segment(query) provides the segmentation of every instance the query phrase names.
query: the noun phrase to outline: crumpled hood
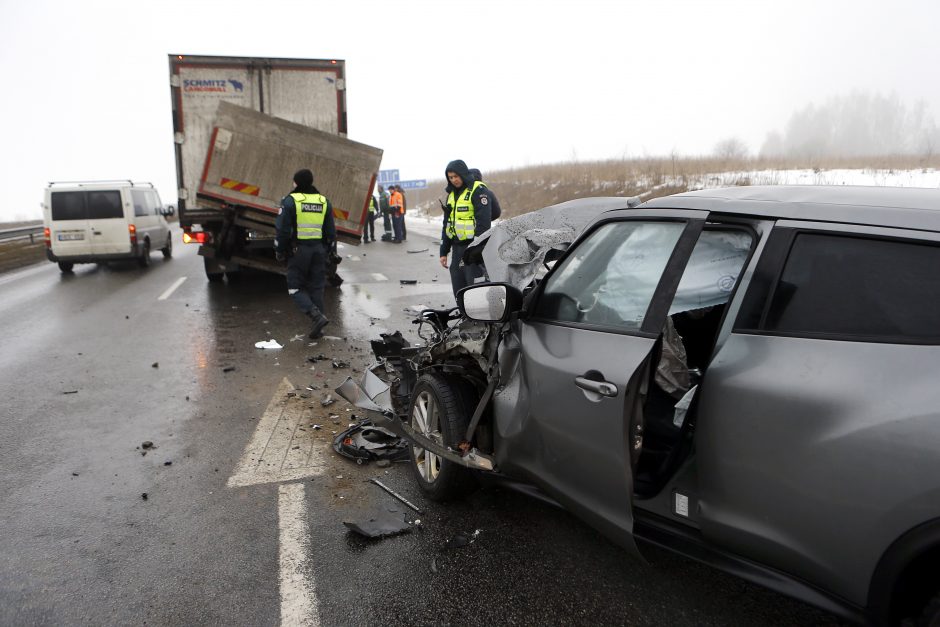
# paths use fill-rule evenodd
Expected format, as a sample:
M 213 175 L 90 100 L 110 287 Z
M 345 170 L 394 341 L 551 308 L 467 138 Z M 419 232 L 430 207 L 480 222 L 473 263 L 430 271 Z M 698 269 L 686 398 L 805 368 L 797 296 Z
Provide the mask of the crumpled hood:
M 589 198 L 565 202 L 501 221 L 473 241 L 464 256 L 465 261 L 476 263 L 483 261 L 490 281 L 509 283 L 521 290 L 532 282 L 549 252 L 553 250 L 564 251 L 599 214 L 616 209 L 624 209 L 634 205 L 635 199 L 621 198 Z

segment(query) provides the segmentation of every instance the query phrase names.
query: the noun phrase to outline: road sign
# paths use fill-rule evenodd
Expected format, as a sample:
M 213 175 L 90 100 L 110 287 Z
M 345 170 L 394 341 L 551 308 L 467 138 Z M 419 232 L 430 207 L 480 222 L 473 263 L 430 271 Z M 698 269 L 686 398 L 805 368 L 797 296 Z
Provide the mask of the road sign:
M 388 184 L 397 183 L 400 177 L 398 169 L 391 169 L 387 170 L 380 170 L 378 174 L 378 183 L 383 184 L 383 185 Z
M 402 189 L 423 189 L 427 188 L 427 181 L 423 179 L 419 180 L 415 180 L 399 181 L 389 182 L 392 184 L 400 185 Z

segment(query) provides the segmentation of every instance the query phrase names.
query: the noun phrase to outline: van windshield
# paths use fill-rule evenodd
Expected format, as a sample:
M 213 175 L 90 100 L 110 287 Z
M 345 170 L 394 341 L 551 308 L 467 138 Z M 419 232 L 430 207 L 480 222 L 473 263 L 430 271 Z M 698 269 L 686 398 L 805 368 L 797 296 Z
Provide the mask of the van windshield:
M 120 192 L 116 190 L 108 190 L 106 191 L 87 191 L 53 192 L 51 196 L 51 205 L 52 219 L 56 221 L 65 220 L 123 218 Z

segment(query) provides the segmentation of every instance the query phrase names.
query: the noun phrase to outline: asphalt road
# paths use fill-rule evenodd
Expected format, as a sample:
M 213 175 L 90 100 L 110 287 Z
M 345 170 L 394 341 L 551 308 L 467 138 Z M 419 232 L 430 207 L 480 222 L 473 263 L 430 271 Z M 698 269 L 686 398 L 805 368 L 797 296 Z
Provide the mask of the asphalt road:
M 354 412 L 342 401 L 323 407 L 321 401 L 348 375 L 356 376 L 370 361 L 366 341 L 387 330 L 400 329 L 415 341 L 408 307 L 452 305 L 448 274 L 437 264 L 437 245 L 414 224 L 404 245 L 379 243 L 343 248 L 342 289 L 327 291 L 328 337 L 311 346 L 303 339 L 308 323 L 294 310 L 281 277 L 248 274 L 232 284 L 207 284 L 195 248 L 177 243 L 173 260 L 163 260 L 157 252 L 149 269 L 126 264 L 76 266 L 75 275 L 61 275 L 54 264 L 45 263 L 0 276 L 0 316 L 5 334 L 0 359 L 0 530 L 0 624 L 438 625 L 443 624 L 817 625 L 839 623 L 822 612 L 671 554 L 648 550 L 649 565 L 637 561 L 566 512 L 504 488 L 486 487 L 465 501 L 443 505 L 424 501 L 405 466 L 359 466 L 331 451 L 332 433 L 345 427 Z M 410 533 L 382 540 L 362 540 L 341 524 L 389 511 L 414 523 Z M 366 480 L 377 477 L 424 510 L 415 513 Z M 254 342 L 276 338 L 282 350 L 258 350 Z M 473 540 L 464 546 L 450 547 L 457 535 Z M 399 279 L 418 279 L 416 285 L 400 285 Z M 334 369 L 332 358 L 350 363 Z

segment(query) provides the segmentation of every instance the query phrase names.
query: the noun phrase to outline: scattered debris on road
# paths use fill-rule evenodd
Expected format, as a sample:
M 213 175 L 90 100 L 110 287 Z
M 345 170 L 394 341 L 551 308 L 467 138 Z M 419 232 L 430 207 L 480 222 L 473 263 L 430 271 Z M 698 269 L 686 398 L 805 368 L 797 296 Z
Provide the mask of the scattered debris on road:
M 421 249 L 411 249 L 407 250 L 408 253 L 413 254 L 419 253 L 428 252 L 429 248 L 425 248 Z
M 423 513 L 421 509 L 387 486 L 377 479 L 373 478 L 368 480 L 373 483 L 412 509 L 420 514 Z
M 151 367 L 157 369 L 155 368 L 159 368 L 159 362 L 155 362 L 151 364 Z
M 335 369 L 342 369 L 351 367 L 349 363 L 341 360 L 332 360 L 332 367 Z
M 71 390 L 67 391 L 64 391 L 63 394 L 66 395 L 73 394 L 77 394 L 78 392 L 78 390 Z
M 255 348 L 264 349 L 280 349 L 284 347 L 275 340 L 271 339 L 266 341 L 260 341 L 255 343 Z
M 383 459 L 393 461 L 407 458 L 409 454 L 408 445 L 398 436 L 386 429 L 373 426 L 368 420 L 360 423 L 354 423 L 334 438 L 333 447 L 336 452 L 345 457 L 356 460 L 360 464 Z
M 145 492 L 141 494 L 142 501 L 143 500 L 145 501 L 148 500 L 148 493 Z
M 400 284 L 403 285 L 414 285 L 418 283 L 419 282 L 415 279 L 400 279 Z
M 365 537 L 375 539 L 392 536 L 404 533 L 410 532 L 412 528 L 410 524 L 404 520 L 401 514 L 394 514 L 383 510 L 370 515 L 369 519 L 364 521 L 344 521 L 343 523 L 348 529 Z
M 235 366 L 226 366 L 228 367 L 223 367 L 222 371 L 225 373 L 231 372 L 236 370 Z
M 146 449 L 153 449 L 157 448 L 153 443 L 152 441 L 145 441 L 141 443 L 141 448 Z
M 336 402 L 336 399 L 332 397 L 333 396 L 329 394 L 321 400 L 321 406 L 326 407 L 331 405 Z

